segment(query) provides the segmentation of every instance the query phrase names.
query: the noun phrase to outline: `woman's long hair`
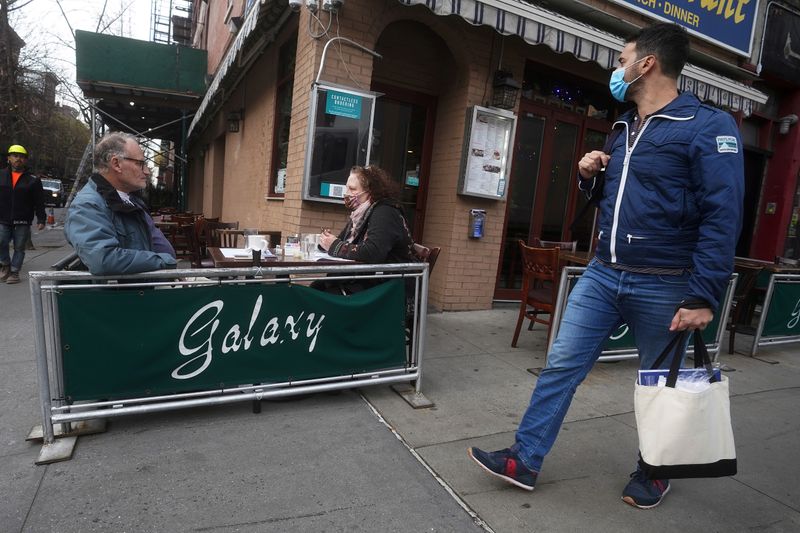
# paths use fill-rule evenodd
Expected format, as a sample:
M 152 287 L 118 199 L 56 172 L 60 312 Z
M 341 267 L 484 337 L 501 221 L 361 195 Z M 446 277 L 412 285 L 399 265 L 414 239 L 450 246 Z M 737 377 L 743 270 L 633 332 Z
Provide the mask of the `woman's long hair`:
M 391 200 L 395 202 L 399 202 L 400 191 L 400 187 L 398 183 L 393 180 L 385 170 L 375 165 L 363 166 L 355 166 L 351 168 L 351 173 L 356 174 L 363 188 L 369 195 L 372 202 L 378 202 L 382 200 Z

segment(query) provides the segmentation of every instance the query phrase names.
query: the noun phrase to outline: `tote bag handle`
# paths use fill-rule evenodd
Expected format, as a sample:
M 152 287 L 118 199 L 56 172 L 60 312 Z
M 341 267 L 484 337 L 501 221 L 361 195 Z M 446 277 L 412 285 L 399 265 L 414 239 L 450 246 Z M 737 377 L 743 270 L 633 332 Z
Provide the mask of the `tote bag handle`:
M 651 370 L 658 369 L 664 361 L 668 355 L 672 354 L 672 358 L 669 371 L 666 382 L 666 386 L 674 388 L 677 382 L 678 374 L 681 364 L 681 354 L 689 333 L 687 330 L 676 333 L 653 364 Z M 719 381 L 715 375 L 707 349 L 700 330 L 694 330 L 693 334 L 694 350 L 694 368 L 705 368 L 709 376 L 709 382 L 714 382 Z

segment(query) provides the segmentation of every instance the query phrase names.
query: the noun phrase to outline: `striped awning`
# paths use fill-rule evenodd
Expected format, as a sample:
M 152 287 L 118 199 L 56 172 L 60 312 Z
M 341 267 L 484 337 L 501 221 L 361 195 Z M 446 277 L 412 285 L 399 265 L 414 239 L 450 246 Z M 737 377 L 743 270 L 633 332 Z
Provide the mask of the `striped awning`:
M 205 94 L 205 96 L 198 109 L 187 131 L 187 137 L 191 135 L 195 127 L 204 115 L 207 108 L 212 100 L 216 95 L 222 81 L 241 50 L 246 39 L 258 23 L 259 8 L 262 2 L 256 2 L 251 4 L 241 28 L 238 31 L 236 38 L 230 46 L 227 53 L 220 63 L 214 77 Z
M 592 26 L 520 0 L 398 0 L 405 5 L 424 5 L 439 15 L 459 15 L 472 25 L 490 25 L 502 35 L 516 35 L 533 45 L 544 44 L 559 53 L 570 53 L 582 60 L 595 62 L 605 69 L 614 68 L 619 54 L 624 46 L 623 39 Z M 679 89 L 692 91 L 703 101 L 709 100 L 716 104 L 749 115 L 757 105 L 766 103 L 768 95 L 739 82 L 689 64 L 684 69 L 678 81 Z

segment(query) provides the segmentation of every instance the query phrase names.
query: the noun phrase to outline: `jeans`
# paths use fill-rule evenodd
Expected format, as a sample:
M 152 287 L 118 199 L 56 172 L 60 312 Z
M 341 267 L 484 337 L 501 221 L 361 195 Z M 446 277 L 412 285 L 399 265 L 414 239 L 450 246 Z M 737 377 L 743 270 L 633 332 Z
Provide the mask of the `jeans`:
M 676 276 L 634 273 L 613 269 L 593 260 L 577 282 L 569 297 L 557 337 L 548 355 L 547 363 L 538 380 L 530 402 L 517 431 L 514 449 L 525 464 L 536 471 L 540 471 L 545 456 L 553 445 L 577 387 L 585 378 L 600 355 L 610 334 L 623 323 L 627 323 L 635 337 L 640 359 L 640 368 L 650 368 L 675 333 L 669 331 L 669 326 L 679 304 L 685 296 L 688 288 L 689 272 Z
M 18 224 L 12 225 L 0 224 L 0 265 L 10 265 L 12 272 L 20 272 L 24 260 L 25 250 L 31 231 L 30 225 Z M 14 249 L 13 257 L 9 258 L 9 245 L 13 239 Z

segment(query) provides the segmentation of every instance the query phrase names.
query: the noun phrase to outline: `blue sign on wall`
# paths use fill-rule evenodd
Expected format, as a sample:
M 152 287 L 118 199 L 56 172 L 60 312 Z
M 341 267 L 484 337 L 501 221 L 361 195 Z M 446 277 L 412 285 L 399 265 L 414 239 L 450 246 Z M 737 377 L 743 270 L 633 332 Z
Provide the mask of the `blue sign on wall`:
M 745 56 L 750 56 L 758 4 L 757 0 L 610 0 L 617 3 L 662 20 L 679 24 L 697 36 Z
M 361 104 L 362 96 L 330 90 L 327 92 L 325 113 L 355 119 L 359 119 L 361 114 Z

